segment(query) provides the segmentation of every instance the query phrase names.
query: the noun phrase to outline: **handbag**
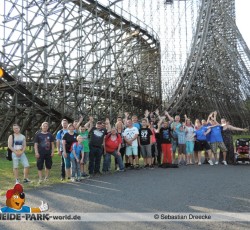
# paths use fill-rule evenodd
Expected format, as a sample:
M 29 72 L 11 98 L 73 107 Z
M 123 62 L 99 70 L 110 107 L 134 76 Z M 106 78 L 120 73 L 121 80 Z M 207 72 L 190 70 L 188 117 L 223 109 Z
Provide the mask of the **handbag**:
M 6 158 L 7 160 L 12 161 L 12 150 L 9 148 L 7 148 Z M 14 144 L 14 134 L 12 134 L 13 141 L 12 146 L 13 148 Z

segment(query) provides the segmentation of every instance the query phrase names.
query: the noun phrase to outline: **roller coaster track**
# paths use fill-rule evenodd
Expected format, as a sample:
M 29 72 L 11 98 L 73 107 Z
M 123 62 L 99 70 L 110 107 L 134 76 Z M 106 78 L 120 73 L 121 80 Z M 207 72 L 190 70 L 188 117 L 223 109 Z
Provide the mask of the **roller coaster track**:
M 169 107 L 172 111 L 171 112 L 180 107 L 180 104 L 189 91 L 194 81 L 194 78 L 197 72 L 197 68 L 199 67 L 200 62 L 202 58 L 202 53 L 205 45 L 208 28 L 211 16 L 211 12 L 213 3 L 213 1 L 205 0 L 202 1 L 201 9 L 197 25 L 196 33 L 193 40 L 193 43 L 190 55 L 190 57 L 187 61 L 187 64 L 181 81 L 169 103 Z
M 250 95 L 250 52 L 241 34 L 236 26 L 232 8 L 224 2 L 219 0 L 203 0 L 202 2 L 195 35 L 192 42 L 190 54 L 180 78 L 181 79 L 175 92 L 167 105 L 167 110 L 173 114 L 186 114 L 193 118 L 206 118 L 208 112 L 216 110 L 219 111 L 221 117 L 226 117 L 238 125 L 245 126 L 249 126 L 250 122 L 249 115 L 249 109 L 247 109 L 246 102 Z M 229 14 L 232 10 L 232 15 Z
M 45 120 L 49 121 L 51 125 L 51 132 L 59 130 L 61 118 L 67 118 L 70 122 L 79 114 L 88 115 L 92 115 L 99 119 L 109 115 L 113 118 L 123 111 L 143 110 L 147 108 L 161 106 L 161 84 L 159 66 L 160 56 L 160 44 L 156 33 L 150 28 L 140 21 L 138 25 L 131 19 L 132 15 L 126 14 L 127 18 L 112 11 L 109 7 L 92 0 L 77 1 L 62 1 L 62 5 L 56 1 L 51 1 L 46 4 L 41 1 L 29 2 L 26 8 L 38 7 L 38 11 L 47 14 L 48 20 L 52 10 L 58 18 L 53 20 L 60 20 L 60 16 L 65 15 L 65 21 L 71 23 L 68 31 L 52 31 L 56 23 L 51 26 L 49 32 L 45 22 L 39 25 L 34 23 L 35 17 L 40 17 L 37 12 L 26 29 L 38 28 L 36 34 L 43 30 L 47 32 L 47 36 L 53 36 L 53 42 L 44 46 L 35 45 L 35 36 L 27 45 L 24 57 L 32 53 L 28 60 L 20 58 L 19 62 L 13 61 L 15 54 L 15 44 L 23 44 L 24 39 L 13 41 L 6 39 L 3 48 L 13 47 L 11 53 L 1 52 L 1 65 L 4 71 L 4 76 L 0 80 L 1 113 L 0 118 L 3 126 L 0 132 L 0 141 L 6 141 L 12 123 L 21 123 L 21 131 L 26 133 L 31 141 L 35 131 L 39 129 L 41 122 Z M 74 40 L 81 41 L 82 46 L 90 48 L 76 58 L 70 57 L 78 43 L 74 43 L 70 51 L 61 53 L 56 45 L 61 41 L 69 41 Z M 35 71 L 37 61 L 38 66 L 42 53 L 49 58 L 54 55 L 59 57 L 53 66 L 45 62 L 41 64 L 46 67 Z M 80 73 L 75 71 L 79 62 L 85 62 L 87 66 L 91 66 L 84 73 L 82 77 L 76 77 Z M 81 32 L 80 22 L 87 27 L 83 40 L 83 35 L 75 38 L 69 36 L 76 30 Z M 56 66 L 62 61 L 62 73 L 54 74 Z M 70 69 L 65 66 L 69 65 L 62 59 L 68 59 L 73 63 L 77 62 L 74 67 Z M 99 57 L 91 63 L 90 56 L 94 53 L 100 53 Z M 6 24 L 13 19 L 10 15 L 11 9 L 4 19 Z M 90 41 L 93 37 L 99 35 L 98 41 Z M 24 18 L 22 14 L 16 20 L 20 21 Z M 79 12 L 79 18 L 75 17 L 75 12 Z M 95 73 L 99 76 L 89 79 Z M 111 106 L 116 111 L 111 113 Z M 13 1 L 13 9 L 17 7 Z M 156 89 L 155 94 L 150 92 Z M 53 5 L 51 12 L 49 6 Z M 56 34 L 60 34 L 56 40 Z M 118 49 L 116 44 L 120 44 Z M 124 59 L 124 53 L 127 54 Z

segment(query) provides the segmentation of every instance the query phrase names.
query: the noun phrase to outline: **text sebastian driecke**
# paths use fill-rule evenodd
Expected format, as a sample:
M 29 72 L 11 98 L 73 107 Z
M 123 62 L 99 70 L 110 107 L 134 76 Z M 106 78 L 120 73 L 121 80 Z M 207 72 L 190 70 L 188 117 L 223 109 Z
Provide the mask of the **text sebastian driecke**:
M 191 219 L 189 220 L 193 219 L 195 220 L 202 219 L 200 220 L 204 219 L 203 220 L 207 219 L 207 220 L 211 219 L 211 216 L 209 215 L 204 214 L 202 215 L 195 215 L 191 214 L 187 215 L 179 215 L 161 214 L 160 218 L 163 219 L 171 219 L 169 220 L 173 219 L 171 220 L 178 219 Z

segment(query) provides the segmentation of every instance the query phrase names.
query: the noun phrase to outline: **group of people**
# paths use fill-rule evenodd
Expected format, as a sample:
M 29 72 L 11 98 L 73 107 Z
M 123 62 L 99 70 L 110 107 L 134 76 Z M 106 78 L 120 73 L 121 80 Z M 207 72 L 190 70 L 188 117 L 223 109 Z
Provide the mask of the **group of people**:
M 62 127 L 57 133 L 55 138 L 49 131 L 49 122 L 43 122 L 40 131 L 36 133 L 34 140 L 34 149 L 37 160 L 37 164 L 39 183 L 48 180 L 55 150 L 55 140 L 58 153 L 61 157 L 61 180 L 70 180 L 74 182 L 90 176 L 104 174 L 110 172 L 111 168 L 111 156 L 115 157 L 115 169 L 123 173 L 127 168 L 132 169 L 148 168 L 152 169 L 157 165 L 172 164 L 185 165 L 196 164 L 201 165 L 201 153 L 205 149 L 205 159 L 203 163 L 214 165 L 220 162 L 225 165 L 234 163 L 234 148 L 231 131 L 247 131 L 247 129 L 243 129 L 232 126 L 223 117 L 220 124 L 217 120 L 217 111 L 213 112 L 209 115 L 207 120 L 201 120 L 196 119 L 194 123 L 185 115 L 182 123 L 179 114 L 172 118 L 168 112 L 164 112 L 164 116 L 159 116 L 159 110 L 152 112 L 146 110 L 143 118 L 140 123 L 136 114 L 131 117 L 126 111 L 124 118 L 118 117 L 112 128 L 108 117 L 105 122 L 97 121 L 94 126 L 94 119 L 90 116 L 87 123 L 83 124 L 83 116 L 71 123 L 64 118 L 61 123 Z M 29 169 L 29 163 L 25 154 L 26 144 L 25 136 L 20 133 L 20 128 L 18 124 L 14 124 L 13 129 L 14 133 L 8 137 L 8 147 L 12 150 L 13 168 L 14 175 L 17 183 L 19 183 L 18 166 L 20 161 L 24 167 L 24 183 L 30 182 L 28 177 Z M 139 164 L 139 157 L 143 157 L 143 166 Z M 43 170 L 45 164 L 45 176 L 43 179 Z M 178 159 L 174 158 L 178 149 Z M 101 161 L 103 157 L 102 172 L 101 169 Z M 216 151 L 220 150 L 219 157 Z

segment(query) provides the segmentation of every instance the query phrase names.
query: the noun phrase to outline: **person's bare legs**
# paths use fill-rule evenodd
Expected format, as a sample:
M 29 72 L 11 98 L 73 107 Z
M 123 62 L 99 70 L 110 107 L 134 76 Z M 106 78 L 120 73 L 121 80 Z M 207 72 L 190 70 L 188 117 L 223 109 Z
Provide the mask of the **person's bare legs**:
M 50 171 L 50 169 L 45 168 L 45 178 L 48 179 Z
M 28 179 L 29 169 L 29 167 L 25 167 L 24 170 L 24 179 Z
M 42 180 L 42 170 L 38 170 L 39 181 L 40 180 Z
M 14 176 L 17 181 L 18 178 L 18 168 L 14 168 L 13 170 Z

